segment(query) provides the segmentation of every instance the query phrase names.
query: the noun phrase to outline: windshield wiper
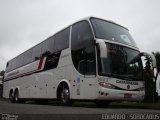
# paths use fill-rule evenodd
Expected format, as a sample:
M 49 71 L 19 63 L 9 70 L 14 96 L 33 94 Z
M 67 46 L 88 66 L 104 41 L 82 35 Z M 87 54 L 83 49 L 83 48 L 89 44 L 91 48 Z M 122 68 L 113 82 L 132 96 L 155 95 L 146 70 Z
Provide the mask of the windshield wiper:
M 101 73 L 109 77 L 115 77 L 121 79 L 126 79 L 121 75 L 110 73 Z

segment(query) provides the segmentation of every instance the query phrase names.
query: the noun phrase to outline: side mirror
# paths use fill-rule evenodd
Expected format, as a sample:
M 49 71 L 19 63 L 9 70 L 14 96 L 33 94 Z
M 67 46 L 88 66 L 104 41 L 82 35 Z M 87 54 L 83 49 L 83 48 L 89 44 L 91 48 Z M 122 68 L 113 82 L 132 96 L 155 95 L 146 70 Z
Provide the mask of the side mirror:
M 96 43 L 99 45 L 100 51 L 100 57 L 103 58 L 107 58 L 107 47 L 104 41 L 99 39 L 95 41 L 97 42 Z

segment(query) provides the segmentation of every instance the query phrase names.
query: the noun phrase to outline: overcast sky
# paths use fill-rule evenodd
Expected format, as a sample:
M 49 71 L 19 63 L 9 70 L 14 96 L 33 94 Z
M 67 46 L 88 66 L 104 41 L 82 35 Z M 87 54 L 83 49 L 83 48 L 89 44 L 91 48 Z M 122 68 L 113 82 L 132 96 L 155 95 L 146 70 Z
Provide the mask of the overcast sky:
M 92 16 L 99 17 L 104 19 L 111 20 L 128 28 L 136 42 L 141 51 L 151 52 L 154 51 L 160 51 L 160 0 L 0 0 L 0 71 L 4 69 L 7 61 L 21 53 L 29 48 L 45 39 L 61 29 L 66 26 L 84 17 L 88 16 Z

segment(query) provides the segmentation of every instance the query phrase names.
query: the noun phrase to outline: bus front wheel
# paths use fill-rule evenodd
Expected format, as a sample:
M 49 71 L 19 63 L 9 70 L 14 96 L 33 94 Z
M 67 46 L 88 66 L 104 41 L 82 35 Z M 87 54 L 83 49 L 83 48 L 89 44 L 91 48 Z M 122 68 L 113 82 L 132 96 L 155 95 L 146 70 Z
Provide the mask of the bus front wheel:
M 61 90 L 59 94 L 59 98 L 62 105 L 67 106 L 72 105 L 72 101 L 70 99 L 70 94 L 69 89 L 67 85 L 64 84 L 61 86 Z

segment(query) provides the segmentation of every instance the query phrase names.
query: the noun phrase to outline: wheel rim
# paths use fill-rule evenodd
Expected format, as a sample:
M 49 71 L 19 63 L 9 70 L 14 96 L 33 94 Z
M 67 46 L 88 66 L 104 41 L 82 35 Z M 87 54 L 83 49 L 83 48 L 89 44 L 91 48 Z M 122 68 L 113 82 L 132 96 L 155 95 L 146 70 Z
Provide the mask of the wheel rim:
M 69 90 L 66 88 L 62 90 L 61 95 L 61 100 L 63 104 L 67 103 L 69 99 Z
M 15 102 L 18 102 L 19 98 L 18 92 L 15 93 L 15 97 L 14 100 L 15 98 Z
M 13 100 L 13 95 L 14 97 L 13 93 L 14 92 L 10 93 L 10 97 L 9 95 L 10 100 Z
M 15 97 L 15 101 L 19 101 L 18 100 L 17 94 Z

